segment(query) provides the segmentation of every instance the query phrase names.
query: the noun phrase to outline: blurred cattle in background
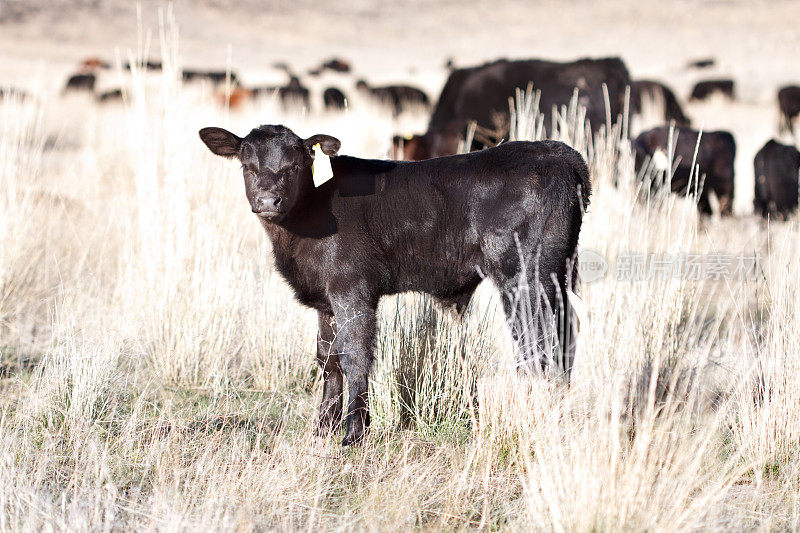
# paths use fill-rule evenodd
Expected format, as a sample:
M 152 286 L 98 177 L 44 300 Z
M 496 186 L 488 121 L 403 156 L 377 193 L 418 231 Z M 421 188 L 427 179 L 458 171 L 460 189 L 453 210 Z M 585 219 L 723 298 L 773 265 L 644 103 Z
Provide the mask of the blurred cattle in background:
M 27 100 L 28 96 L 27 92 L 21 90 L 14 87 L 6 86 L 0 86 L 0 98 L 15 98 L 19 100 Z
M 327 87 L 323 93 L 323 102 L 326 109 L 331 111 L 344 110 L 347 104 L 347 100 L 345 94 L 339 89 L 335 87 Z
M 770 140 L 759 150 L 754 159 L 754 212 L 764 217 L 776 217 L 784 219 L 798 209 L 798 174 L 800 170 L 800 152 L 793 146 L 782 144 L 774 140 Z
M 281 102 L 285 106 L 301 105 L 302 107 L 307 108 L 310 106 L 310 92 L 308 88 L 302 85 L 298 77 L 296 76 L 292 76 L 287 85 L 278 88 L 277 93 Z
M 251 89 L 252 96 L 256 97 L 275 94 L 285 108 L 299 106 L 309 108 L 310 104 L 310 90 L 302 84 L 297 76 L 291 76 L 288 83 L 282 86 L 269 86 L 255 87 Z
M 391 85 L 375 87 L 370 86 L 365 80 L 362 79 L 357 82 L 356 87 L 361 93 L 377 101 L 390 107 L 396 116 L 405 111 L 417 108 L 430 108 L 430 100 L 425 92 L 417 88 L 406 85 Z
M 351 72 L 351 66 L 349 62 L 340 58 L 335 57 L 323 62 L 319 67 L 309 70 L 309 74 L 313 76 L 318 76 L 327 70 L 333 72 L 345 74 Z
M 151 60 L 147 60 L 140 63 L 134 63 L 138 69 L 145 69 L 149 70 L 158 71 L 162 70 L 163 66 L 162 61 Z M 127 62 L 124 67 L 127 71 L 131 69 L 131 63 Z
M 787 131 L 794 134 L 794 126 L 793 122 L 795 117 L 800 113 L 800 86 L 791 85 L 780 88 L 778 92 L 778 100 L 780 115 L 779 131 L 782 133 Z
M 96 75 L 90 72 L 88 73 L 79 73 L 71 75 L 66 82 L 63 93 L 78 91 L 82 91 L 93 92 L 96 81 Z
M 707 58 L 701 58 L 688 61 L 686 68 L 689 69 L 707 69 L 715 66 L 716 62 L 714 58 L 709 57 Z
M 92 71 L 100 69 L 108 69 L 112 66 L 108 62 L 96 57 L 85 58 L 85 59 L 81 61 L 80 66 L 82 71 L 85 72 Z
M 691 122 L 684 112 L 673 91 L 665 85 L 659 82 L 651 80 L 637 80 L 632 83 L 631 92 L 631 100 L 632 112 L 636 114 L 641 114 L 643 107 L 643 99 L 649 99 L 654 103 L 663 103 L 663 117 L 664 123 L 668 123 L 673 120 L 677 126 L 690 126 Z
M 668 174 L 671 164 L 674 169 L 671 181 L 671 191 L 684 195 L 697 192 L 697 205 L 701 213 L 711 215 L 712 211 L 708 193 L 713 192 L 719 201 L 721 215 L 726 216 L 732 215 L 734 192 L 734 163 L 736 148 L 734 137 L 726 131 L 703 132 L 697 148 L 699 132 L 688 128 L 675 128 L 673 137 L 674 161 L 669 160 L 670 127 L 662 126 L 644 132 L 637 137 L 634 143 L 635 167 L 638 176 L 645 177 L 648 169 Z M 699 168 L 699 175 L 693 174 L 694 162 Z M 694 156 L 696 147 L 698 151 L 696 162 Z
M 125 91 L 121 88 L 116 88 L 99 93 L 96 97 L 97 102 L 104 103 L 121 102 L 125 100 Z
M 215 95 L 219 103 L 223 107 L 228 107 L 231 109 L 239 109 L 247 102 L 252 100 L 253 94 L 253 90 L 242 87 L 233 87 L 230 92 L 219 90 Z
M 288 63 L 283 61 L 277 61 L 272 64 L 272 68 L 281 71 L 285 72 L 287 75 L 292 76 L 294 71 Z
M 508 138 L 510 123 L 509 99 L 514 99 L 517 89 L 525 89 L 530 83 L 540 95 L 539 108 L 546 117 L 553 107 L 568 105 L 577 90 L 578 103 L 586 109 L 586 116 L 595 132 L 607 121 L 607 115 L 613 121 L 623 114 L 627 89 L 631 82 L 627 67 L 619 57 L 596 59 L 582 59 L 571 62 L 558 62 L 542 60 L 499 60 L 475 67 L 455 69 L 450 73 L 434 109 L 426 133 L 407 140 L 404 145 L 413 149 L 404 151 L 404 158 L 416 160 L 454 154 L 468 124 L 474 121 L 478 130 L 471 149 L 479 149 Z M 605 85 L 608 90 L 610 109 L 606 109 Z
M 238 85 L 233 87 L 229 91 L 219 90 L 215 93 L 215 97 L 221 106 L 229 106 L 231 110 L 241 108 L 245 103 L 261 97 L 276 97 L 285 109 L 296 107 L 310 108 L 310 90 L 302 85 L 298 77 L 292 76 L 286 85 L 278 86 L 266 86 L 246 87 Z
M 340 58 L 332 58 L 322 64 L 322 68 L 336 72 L 343 73 L 347 73 L 351 71 L 351 66 L 347 61 Z
M 732 79 L 715 79 L 711 80 L 705 80 L 696 83 L 691 92 L 690 100 L 693 101 L 705 100 L 714 94 L 719 93 L 727 97 L 732 100 L 735 99 L 734 82 Z
M 231 85 L 238 85 L 238 77 L 234 72 L 218 71 L 192 70 L 185 69 L 182 73 L 182 78 L 184 82 L 207 81 L 214 85 L 219 85 L 225 83 L 229 76 Z

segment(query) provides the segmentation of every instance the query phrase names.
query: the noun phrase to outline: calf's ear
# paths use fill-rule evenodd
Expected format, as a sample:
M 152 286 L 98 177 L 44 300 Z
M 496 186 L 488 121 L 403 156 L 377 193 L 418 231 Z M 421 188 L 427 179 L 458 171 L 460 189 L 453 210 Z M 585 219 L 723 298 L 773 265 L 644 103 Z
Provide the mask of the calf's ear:
M 320 143 L 320 147 L 323 153 L 328 156 L 336 156 L 341 146 L 341 142 L 334 137 L 322 134 L 317 134 L 303 141 L 304 146 L 309 153 L 313 158 L 314 150 L 313 146 Z
M 208 127 L 200 130 L 199 133 L 200 138 L 213 153 L 220 156 L 229 158 L 238 156 L 242 141 L 242 139 L 234 134 L 224 129 L 216 127 Z

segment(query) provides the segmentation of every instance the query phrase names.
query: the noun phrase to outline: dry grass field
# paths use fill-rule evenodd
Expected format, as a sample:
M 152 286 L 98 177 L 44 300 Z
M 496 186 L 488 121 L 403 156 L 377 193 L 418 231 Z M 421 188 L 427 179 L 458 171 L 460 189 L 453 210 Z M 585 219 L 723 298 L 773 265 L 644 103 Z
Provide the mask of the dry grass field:
M 579 246 L 608 261 L 607 275 L 581 287 L 580 338 L 572 382 L 518 372 L 496 289 L 482 284 L 463 321 L 420 294 L 387 298 L 381 301 L 377 361 L 371 380 L 372 430 L 362 447 L 341 448 L 339 436 L 324 440 L 314 435 L 321 378 L 313 358 L 317 315 L 298 304 L 272 264 L 269 243 L 245 201 L 238 164 L 213 157 L 197 137 L 199 127 L 219 124 L 241 135 L 260 123 L 284 123 L 303 136 L 324 132 L 341 138 L 345 154 L 388 158 L 392 133 L 420 130 L 427 117 L 413 113 L 394 118 L 387 110 L 355 98 L 345 114 L 283 109 L 268 96 L 233 111 L 220 106 L 208 86 L 181 83 L 177 68 L 202 56 L 191 44 L 202 32 L 192 25 L 184 45 L 180 2 L 174 11 L 145 4 L 140 41 L 114 43 L 114 28 L 100 28 L 81 45 L 76 29 L 62 22 L 52 30 L 65 39 L 65 50 L 22 46 L 47 32 L 25 37 L 21 30 L 43 20 L 35 9 L 0 39 L 6 78 L 30 91 L 29 98 L 0 97 L 0 530 L 423 530 L 480 529 L 567 531 L 792 530 L 800 529 L 800 235 L 795 220 L 768 223 L 751 215 L 752 156 L 778 123 L 771 98 L 775 85 L 800 72 L 766 67 L 764 90 L 747 75 L 759 60 L 752 52 L 732 73 L 747 78 L 741 102 L 694 104 L 687 109 L 699 126 L 728 127 L 738 135 L 736 218 L 700 218 L 689 200 L 662 193 L 642 203 L 628 143 L 618 125 L 590 140 L 569 109 L 559 118 L 554 136 L 576 147 L 590 163 L 594 192 Z M 127 102 L 100 105 L 84 95 L 58 95 L 68 55 L 74 62 L 100 41 L 112 44 L 96 53 L 122 62 L 160 54 L 168 67 L 161 72 L 111 70 L 109 83 L 125 83 Z M 636 270 L 629 261 L 635 254 L 657 254 L 676 264 L 699 258 L 705 269 L 698 276 Z M 721 31 L 714 29 L 709 44 L 682 43 L 670 64 L 678 68 L 696 45 L 699 57 L 716 51 L 729 66 L 750 41 L 718 49 Z M 425 59 L 410 78 L 436 95 L 445 75 L 438 57 Z M 586 42 L 560 54 L 569 57 L 611 52 L 614 46 L 599 38 L 598 53 Z M 392 79 L 378 52 L 366 50 L 362 60 L 386 80 Z M 532 139 L 535 113 L 521 113 L 514 137 Z M 759 45 L 767 54 L 780 39 L 797 44 L 798 30 L 782 30 Z M 121 41 L 136 24 L 136 12 L 120 8 Z M 480 37 L 459 60 L 489 59 Z M 710 270 L 718 258 L 743 263 L 745 272 Z M 349 36 L 337 50 L 358 60 L 359 39 Z M 761 7 L 779 17 L 794 14 L 795 6 L 776 3 Z M 685 99 L 689 77 L 677 73 L 670 81 Z M 519 43 L 519 23 L 511 22 L 508 47 Z M 226 44 L 218 40 L 216 57 L 225 68 Z M 299 62 L 304 66 L 329 55 L 321 50 Z M 750 19 L 757 28 L 768 16 L 757 9 Z M 702 4 L 697 13 L 717 14 L 717 4 Z M 528 48 L 515 55 L 559 57 Z M 33 55 L 52 53 L 53 70 Z M 635 49 L 632 64 L 643 65 L 644 50 Z M 733 3 L 730 10 L 743 16 L 748 7 Z M 270 59 L 291 53 L 286 43 Z M 453 10 L 454 3 L 421 10 Z M 25 1 L 6 5 L 24 12 Z

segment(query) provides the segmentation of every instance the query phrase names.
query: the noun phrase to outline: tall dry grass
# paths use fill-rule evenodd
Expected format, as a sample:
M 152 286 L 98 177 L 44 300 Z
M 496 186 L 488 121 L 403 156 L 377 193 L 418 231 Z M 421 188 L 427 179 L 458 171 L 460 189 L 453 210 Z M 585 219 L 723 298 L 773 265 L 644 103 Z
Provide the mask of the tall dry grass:
M 592 171 L 594 193 L 580 245 L 609 259 L 612 270 L 600 281 L 583 284 L 579 347 L 572 383 L 517 372 L 497 292 L 483 285 L 462 321 L 421 295 L 404 295 L 381 302 L 377 363 L 372 376 L 373 431 L 362 448 L 340 449 L 339 440 L 314 438 L 314 408 L 321 386 L 313 358 L 316 316 L 296 303 L 271 264 L 268 242 L 246 207 L 237 167 L 211 157 L 195 136 L 201 126 L 220 125 L 242 132 L 260 123 L 285 123 L 303 136 L 326 131 L 341 138 L 345 153 L 383 157 L 394 126 L 390 117 L 356 105 L 345 115 L 285 112 L 267 98 L 238 113 L 218 109 L 207 90 L 183 86 L 175 72 L 180 58 L 174 23 L 167 12 L 160 38 L 168 67 L 163 73 L 131 72 L 128 104 L 103 108 L 75 98 L 67 103 L 42 91 L 35 99 L 0 101 L 0 465 L 0 528 L 4 530 L 209 529 L 375 529 L 656 530 L 797 528 L 800 501 L 799 240 L 794 223 L 766 226 L 752 218 L 700 220 L 691 201 L 660 193 L 644 203 L 621 127 L 590 137 L 577 106 L 537 116 L 532 94 L 520 94 L 512 137 L 540 138 L 542 121 L 556 122 L 553 135 L 584 152 Z M 697 282 L 673 277 L 628 281 L 614 277 L 614 260 L 630 251 L 668 253 L 759 252 L 763 267 L 757 279 Z

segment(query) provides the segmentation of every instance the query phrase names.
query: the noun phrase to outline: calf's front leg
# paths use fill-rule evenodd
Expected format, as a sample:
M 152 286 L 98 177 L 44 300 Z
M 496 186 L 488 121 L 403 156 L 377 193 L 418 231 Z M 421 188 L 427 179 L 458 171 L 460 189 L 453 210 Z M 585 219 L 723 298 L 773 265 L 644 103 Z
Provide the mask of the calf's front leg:
M 348 386 L 348 400 L 345 436 L 341 445 L 346 446 L 360 442 L 364 437 L 370 423 L 368 392 L 368 378 L 374 356 L 376 333 L 376 304 L 366 303 L 356 298 L 333 299 L 335 316 L 338 329 L 336 344 L 342 367 Z
M 317 432 L 318 436 L 326 436 L 331 433 L 337 431 L 341 424 L 343 400 L 343 375 L 339 355 L 335 349 L 335 341 L 337 334 L 336 322 L 334 316 L 320 311 L 318 315 L 317 360 L 323 374 L 323 392 L 319 410 L 319 422 Z

